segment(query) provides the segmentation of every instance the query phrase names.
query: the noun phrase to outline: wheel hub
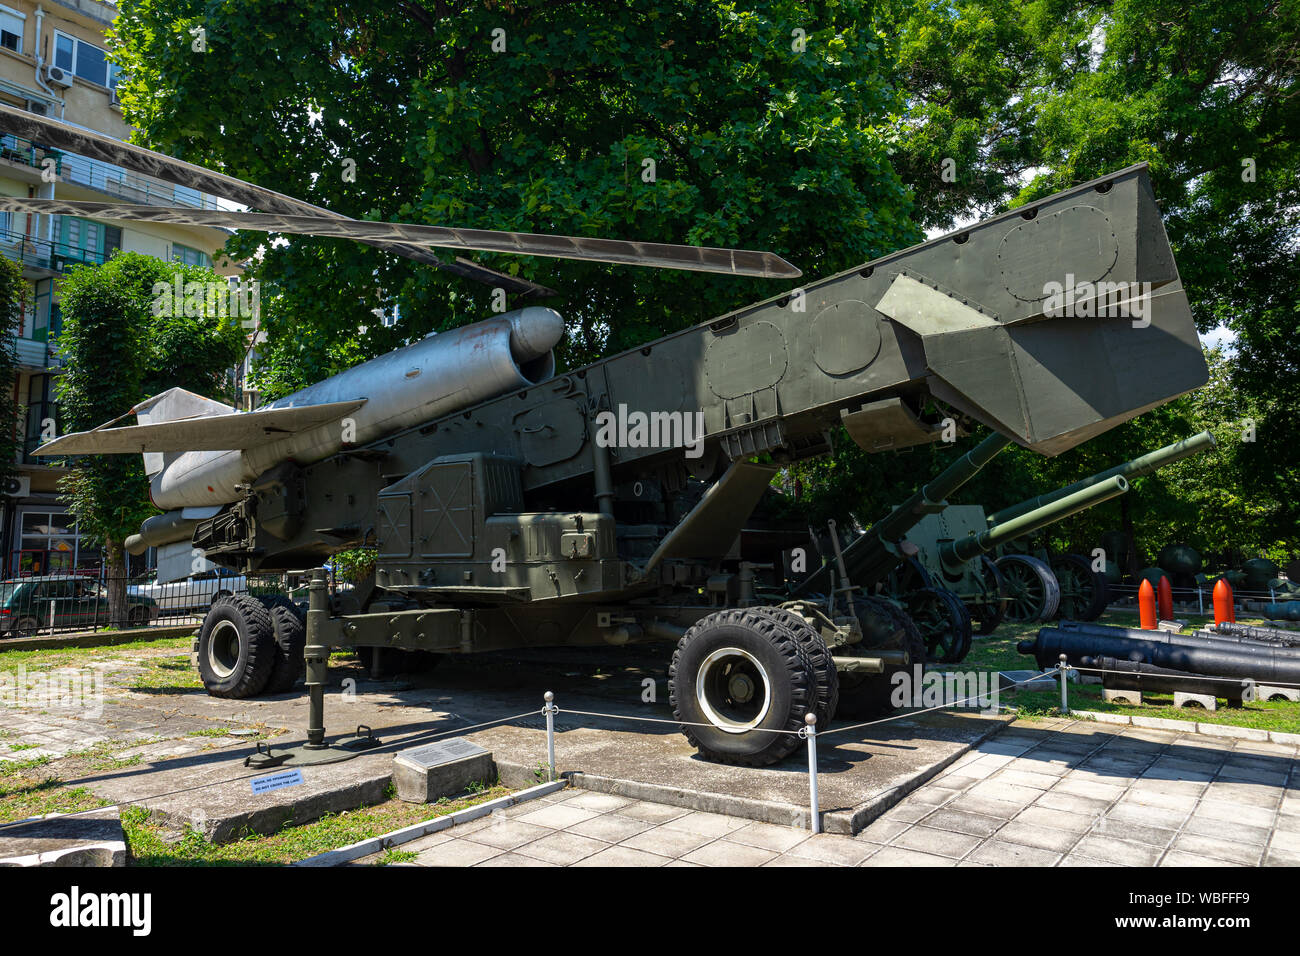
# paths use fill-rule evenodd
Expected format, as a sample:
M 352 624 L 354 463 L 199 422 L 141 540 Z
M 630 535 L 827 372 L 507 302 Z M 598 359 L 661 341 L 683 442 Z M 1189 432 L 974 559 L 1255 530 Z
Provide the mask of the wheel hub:
M 696 698 L 707 720 L 716 727 L 729 733 L 744 733 L 759 725 L 767 716 L 772 701 L 772 683 L 762 663 L 748 651 L 735 647 L 724 647 L 714 651 L 702 663 L 696 676 Z
M 223 680 L 233 674 L 238 663 L 240 652 L 240 642 L 238 628 L 232 621 L 221 621 L 215 625 L 209 638 L 208 661 L 213 672 Z

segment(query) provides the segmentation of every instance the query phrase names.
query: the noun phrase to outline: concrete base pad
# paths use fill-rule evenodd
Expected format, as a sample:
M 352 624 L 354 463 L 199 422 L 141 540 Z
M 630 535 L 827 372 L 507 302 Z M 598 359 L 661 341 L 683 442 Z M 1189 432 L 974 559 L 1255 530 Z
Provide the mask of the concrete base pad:
M 1125 689 L 1102 688 L 1102 700 L 1111 701 L 1135 705 L 1140 705 L 1142 702 L 1142 695 L 1140 691 Z
M 52 814 L 15 824 L 0 830 L 0 866 L 53 867 L 103 867 L 126 866 L 126 848 L 118 808 L 110 807 L 73 815 Z
M 557 761 L 562 771 L 571 771 L 574 786 L 645 800 L 801 828 L 810 826 L 807 754 L 803 743 L 789 758 L 772 767 L 755 768 L 718 764 L 700 759 L 672 725 L 610 724 L 602 721 L 599 727 L 574 727 L 557 736 Z M 998 732 L 1011 718 L 966 714 L 936 713 L 901 719 L 836 735 L 835 723 L 818 735 L 819 803 L 825 832 L 854 834 L 984 738 Z M 500 767 L 513 751 L 525 760 L 530 753 L 544 752 L 544 733 L 529 741 L 513 728 L 488 730 L 474 737 L 493 750 Z
M 1182 708 L 1190 706 L 1198 706 L 1210 712 L 1217 710 L 1217 701 L 1214 696 L 1176 691 L 1173 694 L 1173 703 L 1176 708 Z
M 286 771 L 284 767 L 257 770 L 243 766 L 244 757 L 254 752 L 252 748 L 228 748 L 199 756 L 175 759 L 151 765 L 146 772 L 116 774 L 93 784 L 95 793 L 121 803 L 134 803 L 149 810 L 152 821 L 161 825 L 167 838 L 180 839 L 188 825 L 213 843 L 231 842 L 250 832 L 271 835 L 287 823 L 304 824 L 325 814 L 383 802 L 392 776 L 392 752 L 371 754 L 336 763 L 299 767 L 303 783 L 254 794 L 252 780 Z
M 1256 699 L 1261 700 L 1283 699 L 1291 701 L 1300 701 L 1300 689 L 1289 687 L 1278 687 L 1267 685 L 1256 685 Z
M 519 789 L 546 780 L 546 740 L 541 709 L 545 690 L 556 692 L 557 769 L 586 775 L 589 788 L 638 788 L 650 798 L 788 825 L 808 825 L 808 782 L 804 744 L 775 767 L 751 768 L 715 764 L 699 759 L 675 725 L 667 703 L 666 666 L 672 649 L 633 647 L 551 650 L 447 659 L 433 672 L 394 681 L 371 681 L 358 667 L 333 667 L 325 705 L 327 737 L 335 740 L 363 725 L 372 728 L 383 745 L 344 762 L 301 766 L 302 783 L 254 795 L 249 780 L 291 768 L 244 768 L 243 759 L 255 750 L 246 740 L 189 738 L 211 749 L 146 756 L 151 762 L 99 773 L 83 781 L 94 793 L 115 803 L 144 805 L 171 836 L 180 837 L 188 824 L 212 841 L 232 840 L 245 831 L 271 833 L 289 821 L 299 823 L 385 799 L 396 752 L 460 734 L 492 751 L 501 784 Z M 1010 719 L 963 711 L 908 717 L 847 732 L 836 732 L 841 720 L 818 732 L 820 803 L 827 831 L 854 832 Z M 104 735 L 128 724 L 162 731 L 193 726 L 287 728 L 271 742 L 281 748 L 303 740 L 308 721 L 306 694 L 302 692 L 238 701 L 214 699 L 199 690 L 171 689 L 109 693 L 103 714 L 77 733 Z M 504 717 L 508 722 L 481 729 L 466 729 Z M 643 702 L 651 683 L 657 700 Z

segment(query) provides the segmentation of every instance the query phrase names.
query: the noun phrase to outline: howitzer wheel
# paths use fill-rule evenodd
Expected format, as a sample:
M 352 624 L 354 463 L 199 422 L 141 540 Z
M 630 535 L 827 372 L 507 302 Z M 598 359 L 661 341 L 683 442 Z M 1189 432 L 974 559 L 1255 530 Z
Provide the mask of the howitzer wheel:
M 1091 562 L 1079 554 L 1066 554 L 1053 560 L 1051 568 L 1059 584 L 1061 595 L 1057 616 L 1076 621 L 1093 621 L 1100 617 L 1105 609 L 1108 598 L 1106 579 L 1104 573 L 1094 571 Z
M 816 668 L 791 629 L 773 616 L 752 608 L 718 611 L 697 621 L 678 642 L 669 671 L 670 704 L 685 736 L 705 760 L 762 767 L 782 760 L 800 745 L 805 715 L 817 706 Z
M 262 691 L 271 675 L 278 649 L 270 613 L 264 605 L 255 598 L 245 594 L 239 594 L 213 604 L 206 615 L 200 631 L 198 646 L 198 667 L 203 684 L 210 695 L 223 698 L 240 699 L 251 697 Z
M 1056 612 L 1060 598 L 1060 587 L 1050 568 L 1042 561 L 1029 555 L 1013 554 L 1000 557 L 994 562 L 1006 581 L 1008 592 L 1006 618 L 1017 623 L 1027 623 L 1040 620 L 1049 620 Z
M 862 643 L 853 647 L 864 654 L 874 649 L 902 649 L 907 651 L 909 659 L 905 665 L 889 667 L 880 675 L 850 673 L 840 674 L 840 691 L 837 716 L 841 718 L 871 719 L 888 715 L 895 709 L 892 699 L 894 687 L 894 673 L 910 671 L 913 665 L 923 663 L 926 654 L 925 644 L 915 624 L 905 611 L 887 599 L 872 596 L 860 595 L 854 598 L 854 609 L 863 627 L 864 635 L 886 633 L 888 639 L 868 642 L 866 635 Z
M 778 607 L 757 607 L 752 609 L 766 615 L 788 627 L 810 660 L 816 673 L 817 697 L 816 715 L 818 731 L 828 726 L 836 711 L 838 705 L 840 681 L 833 660 L 833 656 L 813 624 L 793 611 Z
M 926 659 L 933 662 L 957 663 L 969 653 L 972 641 L 971 617 L 961 600 L 951 591 L 938 587 L 928 587 L 909 593 L 905 597 L 908 612 L 920 633 L 926 649 Z
M 1006 581 L 994 562 L 986 556 L 981 556 L 981 580 L 983 587 L 983 594 L 969 605 L 968 609 L 974 621 L 978 622 L 977 631 L 981 636 L 991 635 L 1005 618 L 1008 601 L 1008 594 Z

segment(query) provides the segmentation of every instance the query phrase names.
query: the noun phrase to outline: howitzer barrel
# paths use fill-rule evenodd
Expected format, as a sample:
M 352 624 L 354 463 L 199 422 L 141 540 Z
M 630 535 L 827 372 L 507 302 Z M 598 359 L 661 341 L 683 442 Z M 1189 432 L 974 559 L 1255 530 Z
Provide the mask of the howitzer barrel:
M 843 550 L 843 558 L 851 579 L 855 584 L 872 584 L 888 573 L 898 561 L 892 548 L 906 533 L 927 515 L 942 510 L 948 496 L 956 492 L 991 460 L 1011 443 L 1007 437 L 994 433 L 964 455 L 916 492 Z M 828 565 L 812 573 L 799 584 L 794 593 L 807 593 L 829 588 L 830 570 Z
M 1122 494 L 1128 490 L 1129 485 L 1124 477 L 1116 475 L 1060 498 L 1048 505 L 1032 510 L 981 533 L 964 539 L 943 544 L 940 550 L 940 556 L 945 565 L 960 565 L 992 550 L 1003 541 L 1032 533 L 1042 528 Z
M 1112 477 L 1119 476 L 1129 480 L 1148 475 L 1168 464 L 1215 447 L 1216 441 L 1212 433 L 1208 431 L 1169 445 L 1055 491 L 1010 506 L 988 516 L 988 524 L 992 527 L 1014 519 L 1036 509 L 1048 506 L 1071 494 L 1098 484 Z

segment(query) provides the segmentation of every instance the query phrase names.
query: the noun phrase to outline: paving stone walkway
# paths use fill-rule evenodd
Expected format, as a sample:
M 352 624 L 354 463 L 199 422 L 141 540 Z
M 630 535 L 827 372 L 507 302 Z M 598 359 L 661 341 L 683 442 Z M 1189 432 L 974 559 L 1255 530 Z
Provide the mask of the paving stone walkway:
M 1064 720 L 1019 723 L 967 754 L 854 837 L 821 834 L 571 788 L 400 847 L 419 854 L 411 865 L 430 866 L 895 866 L 1300 866 L 1300 767 L 1296 746 Z

